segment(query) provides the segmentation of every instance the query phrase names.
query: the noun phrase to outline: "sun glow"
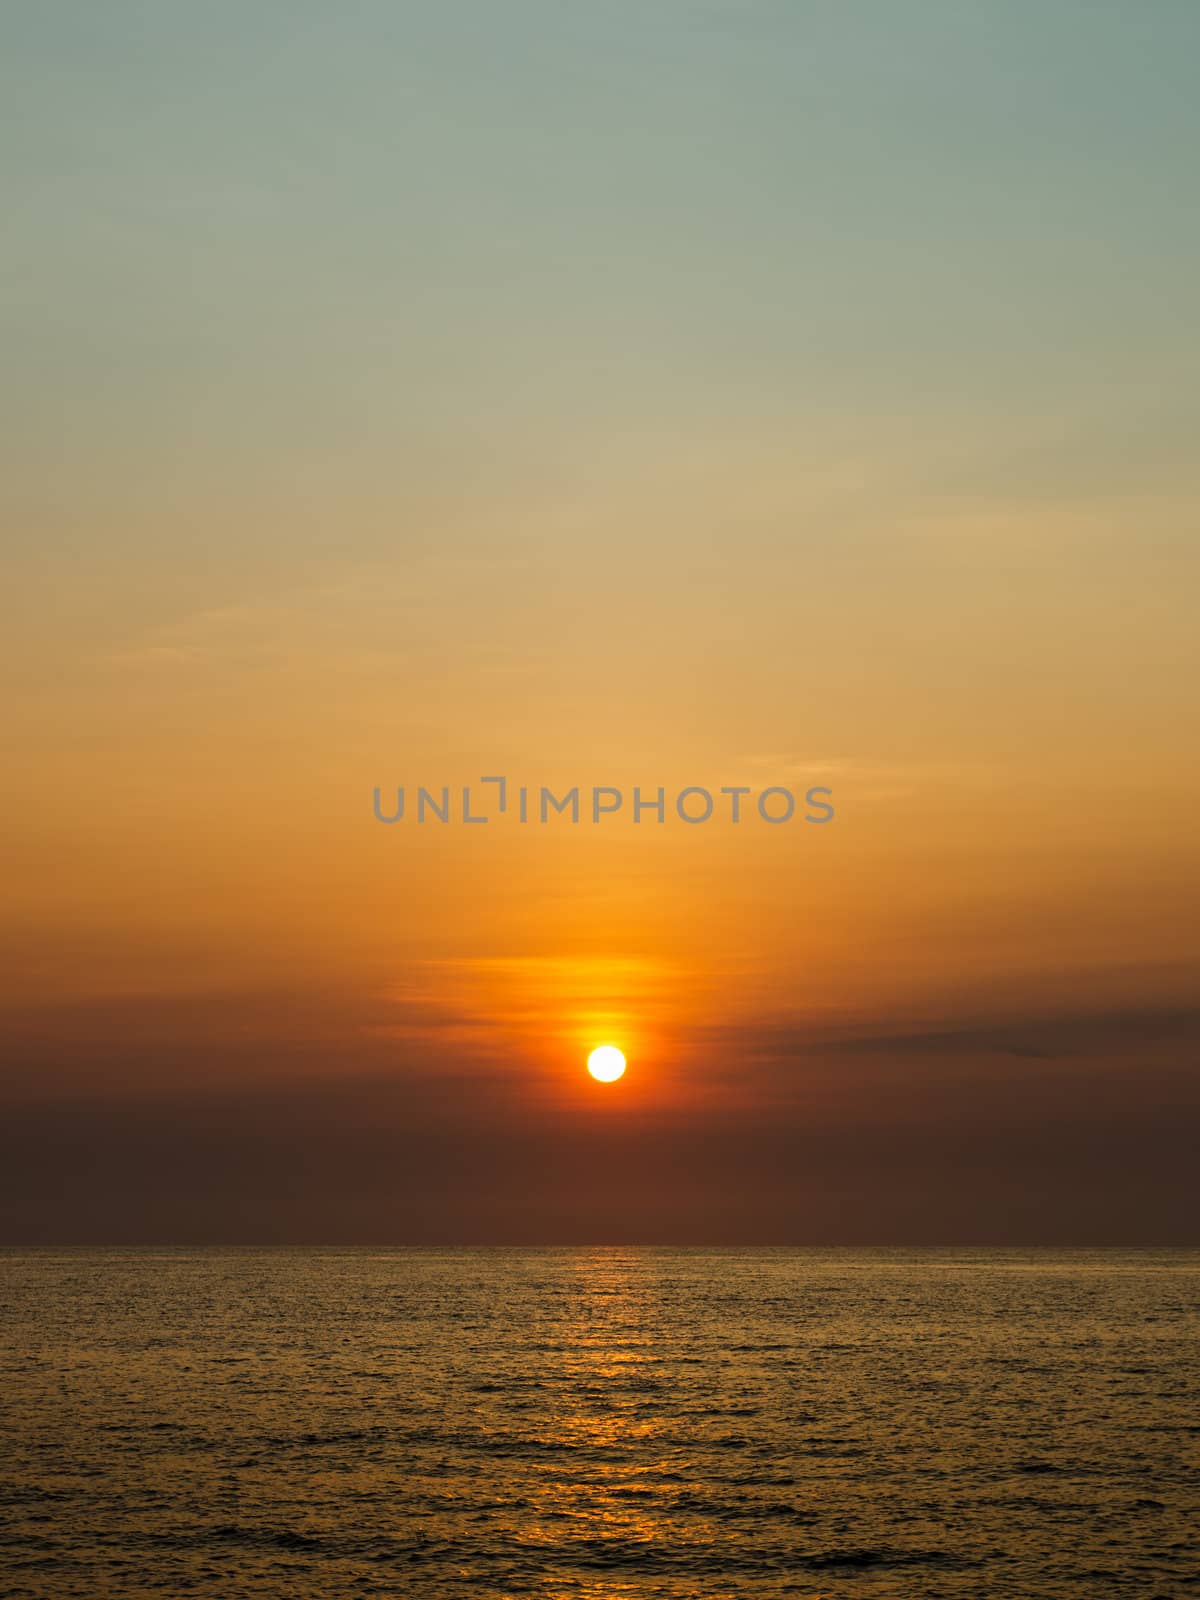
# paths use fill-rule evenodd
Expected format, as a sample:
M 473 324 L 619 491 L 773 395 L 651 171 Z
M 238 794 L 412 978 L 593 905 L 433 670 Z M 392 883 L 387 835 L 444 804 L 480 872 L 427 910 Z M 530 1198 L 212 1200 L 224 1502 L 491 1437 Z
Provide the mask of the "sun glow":
M 587 1064 L 589 1072 L 593 1078 L 602 1083 L 612 1083 L 619 1079 L 626 1071 L 626 1060 L 621 1051 L 611 1044 L 605 1044 L 594 1049 L 589 1055 Z

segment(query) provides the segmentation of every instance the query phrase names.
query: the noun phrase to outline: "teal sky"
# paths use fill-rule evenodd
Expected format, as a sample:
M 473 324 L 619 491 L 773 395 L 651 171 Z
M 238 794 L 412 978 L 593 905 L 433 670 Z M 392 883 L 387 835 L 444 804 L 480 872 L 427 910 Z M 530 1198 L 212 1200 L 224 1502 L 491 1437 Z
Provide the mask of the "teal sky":
M 1069 495 L 1178 476 L 1193 432 L 1196 333 L 1187 309 L 1200 261 L 1200 211 L 1194 202 L 1200 12 L 1191 4 L 736 3 L 274 4 L 62 4 L 5 6 L 3 173 L 10 223 L 4 327 L 18 485 L 47 460 L 129 494 L 134 460 L 141 489 L 284 471 L 298 449 L 347 471 L 402 465 L 412 484 L 453 472 L 467 443 L 480 473 L 531 472 L 548 456 L 577 465 L 702 435 L 806 428 L 817 443 L 855 437 L 868 451 L 913 450 L 957 485 L 1002 497 L 1017 475 L 1028 493 Z

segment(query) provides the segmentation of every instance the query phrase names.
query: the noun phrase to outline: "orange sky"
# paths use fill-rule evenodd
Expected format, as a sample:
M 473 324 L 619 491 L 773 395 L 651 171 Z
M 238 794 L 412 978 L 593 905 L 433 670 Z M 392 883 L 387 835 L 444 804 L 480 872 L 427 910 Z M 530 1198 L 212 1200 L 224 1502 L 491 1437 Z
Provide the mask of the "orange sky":
M 886 51 L 860 17 L 762 14 L 742 31 L 671 5 L 632 26 L 623 11 L 410 16 L 401 46 L 385 13 L 181 17 L 25 18 L 8 68 L 20 134 L 3 158 L 21 223 L 9 310 L 3 716 L 6 752 L 1 991 L 7 1155 L 0 1235 L 17 1238 L 1176 1238 L 1182 1226 L 1176 1153 L 1194 1053 L 1200 857 L 1195 719 L 1194 210 L 1178 203 L 1198 114 L 1180 68 L 1196 29 L 1188 17 L 1094 17 L 1087 64 L 1064 21 L 1014 7 L 983 54 L 971 28 L 918 5 Z M 475 784 L 484 773 L 548 787 L 828 786 L 838 813 L 829 826 L 708 823 L 376 824 L 372 788 Z M 627 1079 L 601 1091 L 582 1070 L 601 1038 L 627 1050 Z

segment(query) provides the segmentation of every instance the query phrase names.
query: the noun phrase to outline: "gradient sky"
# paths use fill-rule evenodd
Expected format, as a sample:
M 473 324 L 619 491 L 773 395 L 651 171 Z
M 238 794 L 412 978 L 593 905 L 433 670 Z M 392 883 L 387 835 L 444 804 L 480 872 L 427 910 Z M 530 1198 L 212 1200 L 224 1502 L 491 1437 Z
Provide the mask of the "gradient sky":
M 786 0 L 541 0 L 153 3 L 0 4 L 4 193 L 4 788 L 0 1241 L 1169 1241 L 1196 1238 L 1187 1177 L 1200 1025 L 1197 511 L 1200 10 L 1189 0 Z M 535 785 L 827 784 L 835 794 L 832 826 L 379 827 L 371 788 L 469 783 L 488 772 Z M 631 1057 L 623 1084 L 600 1090 L 582 1074 L 588 1046 L 611 1036 Z

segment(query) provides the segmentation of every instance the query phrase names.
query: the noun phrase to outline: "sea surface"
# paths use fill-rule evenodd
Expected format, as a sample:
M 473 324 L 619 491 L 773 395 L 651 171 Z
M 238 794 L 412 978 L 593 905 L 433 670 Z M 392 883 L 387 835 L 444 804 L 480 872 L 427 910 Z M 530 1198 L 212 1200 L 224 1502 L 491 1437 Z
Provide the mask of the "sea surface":
M 0 1252 L 0 1595 L 115 1600 L 144 1595 L 344 1600 L 348 1597 L 584 1597 L 588 1600 L 804 1596 L 1146 1600 L 1200 1593 L 1197 1505 L 1200 1253 L 1179 1251 L 613 1250 L 82 1249 Z

